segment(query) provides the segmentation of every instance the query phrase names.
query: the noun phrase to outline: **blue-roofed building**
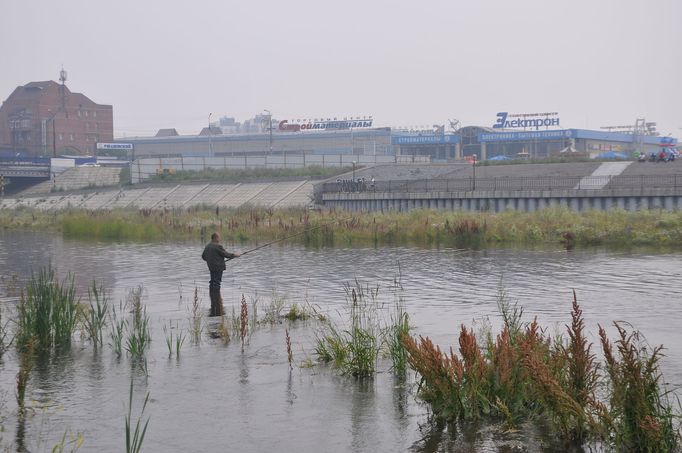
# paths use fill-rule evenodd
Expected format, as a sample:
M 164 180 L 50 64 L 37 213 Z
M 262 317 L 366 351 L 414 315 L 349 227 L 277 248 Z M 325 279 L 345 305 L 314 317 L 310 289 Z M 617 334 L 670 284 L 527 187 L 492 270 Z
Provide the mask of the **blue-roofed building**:
M 636 152 L 648 153 L 664 146 L 677 146 L 677 139 L 670 137 L 577 129 L 520 130 L 472 126 L 461 127 L 456 133 L 444 133 L 442 129 L 435 132 L 410 132 L 383 127 L 375 128 L 331 128 L 324 130 L 304 130 L 288 125 L 282 130 L 235 134 L 223 134 L 218 127 L 207 128 L 199 135 L 178 135 L 158 134 L 154 137 L 140 137 L 121 139 L 116 142 L 134 145 L 134 157 L 253 156 L 271 154 L 363 155 L 426 156 L 435 162 L 449 162 L 472 158 L 474 154 L 479 161 L 499 156 L 514 158 L 524 157 L 541 159 L 557 155 L 569 155 L 585 157 L 594 157 L 605 152 L 623 153 L 631 157 Z

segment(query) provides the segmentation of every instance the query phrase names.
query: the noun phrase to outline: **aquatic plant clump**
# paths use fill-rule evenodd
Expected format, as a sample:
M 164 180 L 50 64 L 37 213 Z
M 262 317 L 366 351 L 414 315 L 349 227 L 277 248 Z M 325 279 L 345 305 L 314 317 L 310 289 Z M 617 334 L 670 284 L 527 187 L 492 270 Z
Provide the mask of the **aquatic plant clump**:
M 386 326 L 378 313 L 378 299 L 379 288 L 361 284 L 357 279 L 352 285 L 348 283 L 344 285 L 349 305 L 348 310 L 348 325 L 344 327 L 337 325 L 329 319 L 321 318 L 324 327 L 318 332 L 314 352 L 320 361 L 330 363 L 343 373 L 358 377 L 372 376 L 376 371 L 378 357 L 383 351 L 392 358 L 393 369 L 399 372 L 405 369 L 406 353 L 401 341 L 402 335 L 410 331 L 409 318 L 399 307 Z
M 577 446 L 592 442 L 605 442 L 619 451 L 676 451 L 680 446 L 679 427 L 675 427 L 675 418 L 671 395 L 665 388 L 659 368 L 660 348 L 650 349 L 638 340 L 638 332 L 629 332 L 619 323 L 615 324 L 619 334 L 615 352 L 604 329 L 600 327 L 600 336 L 605 357 L 608 376 L 600 374 L 601 365 L 597 361 L 585 334 L 583 314 L 574 293 L 570 325 L 566 325 L 567 339 L 549 337 L 536 321 L 520 323 L 522 311 L 503 302 L 502 309 L 504 323 L 501 331 L 495 338 L 490 334 L 479 340 L 473 330 L 461 325 L 458 354 L 452 348 L 446 354 L 427 337 L 415 338 L 404 334 L 402 340 L 407 352 L 408 364 L 420 375 L 419 394 L 431 407 L 437 417 L 446 420 L 502 419 L 509 429 L 526 422 L 536 420 L 556 434 L 560 444 Z M 606 398 L 600 399 L 598 389 L 607 391 Z
M 57 280 L 54 270 L 48 267 L 40 270 L 37 275 L 33 273 L 26 289 L 26 296 L 22 294 L 18 307 L 18 323 L 17 344 L 22 350 L 32 339 L 37 342 L 36 350 L 48 350 L 53 347 L 59 347 L 69 345 L 78 321 L 78 306 L 79 302 L 76 296 L 74 277 L 71 273 L 61 282 Z

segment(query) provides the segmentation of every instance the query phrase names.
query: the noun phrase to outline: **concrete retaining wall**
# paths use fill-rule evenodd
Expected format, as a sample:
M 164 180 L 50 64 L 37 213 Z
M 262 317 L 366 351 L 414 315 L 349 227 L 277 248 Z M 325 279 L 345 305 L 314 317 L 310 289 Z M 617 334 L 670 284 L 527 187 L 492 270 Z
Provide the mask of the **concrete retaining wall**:
M 375 193 L 371 192 L 353 193 L 323 193 L 322 199 L 325 206 L 352 211 L 375 211 L 394 210 L 402 212 L 417 209 L 428 209 L 501 212 L 508 209 L 529 212 L 555 206 L 563 206 L 575 211 L 621 209 L 632 211 L 648 209 L 663 209 L 671 211 L 682 209 L 682 189 L 652 189 L 612 190 L 588 191 L 584 190 L 489 192 L 484 191 L 447 193 L 441 192 L 406 193 Z

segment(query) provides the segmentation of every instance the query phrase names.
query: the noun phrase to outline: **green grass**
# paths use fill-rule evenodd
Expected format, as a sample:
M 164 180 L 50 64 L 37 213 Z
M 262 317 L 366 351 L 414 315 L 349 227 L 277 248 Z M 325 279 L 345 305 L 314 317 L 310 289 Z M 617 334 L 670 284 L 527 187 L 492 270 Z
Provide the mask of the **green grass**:
M 127 453 L 140 453 L 150 419 L 149 416 L 142 426 L 142 417 L 149 401 L 149 393 L 146 394 L 139 416 L 135 424 L 134 431 L 132 425 L 133 386 L 132 380 L 130 386 L 128 408 L 128 412 L 125 418 L 125 445 Z
M 96 348 L 103 345 L 103 331 L 106 326 L 106 321 L 109 310 L 110 303 L 103 286 L 93 281 L 91 286 L 88 289 L 88 296 L 89 306 L 82 310 L 83 327 L 87 336 Z
M 53 269 L 49 267 L 41 269 L 37 274 L 33 273 L 26 289 L 26 295 L 21 297 L 18 307 L 18 323 L 17 344 L 20 349 L 25 348 L 29 342 L 36 340 L 36 350 L 47 351 L 55 347 L 69 346 L 78 321 L 78 301 L 75 290 L 74 276 L 70 274 L 59 282 Z
M 71 212 L 47 213 L 25 209 L 0 218 L 0 227 L 59 230 L 68 238 L 126 241 L 162 241 L 194 238 L 207 242 L 212 231 L 218 231 L 226 242 L 262 243 L 274 240 L 302 244 L 309 247 L 409 245 L 427 247 L 480 248 L 502 245 L 535 246 L 542 244 L 561 244 L 567 247 L 605 246 L 618 247 L 648 246 L 666 249 L 680 249 L 682 242 L 682 211 L 669 212 L 662 210 L 630 212 L 622 210 L 575 212 L 563 207 L 550 208 L 530 213 L 509 210 L 501 213 L 422 210 L 415 210 L 404 213 L 393 212 L 377 213 L 351 213 L 333 210 L 315 211 L 300 209 L 269 210 L 250 207 L 216 212 L 214 208 L 206 207 L 202 209 L 159 211 L 116 210 L 85 215 L 76 211 Z

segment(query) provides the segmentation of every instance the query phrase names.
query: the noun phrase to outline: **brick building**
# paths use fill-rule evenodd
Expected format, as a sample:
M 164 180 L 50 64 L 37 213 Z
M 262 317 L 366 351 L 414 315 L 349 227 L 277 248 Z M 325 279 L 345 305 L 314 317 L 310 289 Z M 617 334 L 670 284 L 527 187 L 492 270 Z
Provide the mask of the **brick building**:
M 83 94 L 71 92 L 68 88 L 53 81 L 31 82 L 16 88 L 0 107 L 0 148 L 7 150 L 25 151 L 31 156 L 80 155 L 95 155 L 97 142 L 113 142 L 113 110 L 111 105 L 96 104 Z

